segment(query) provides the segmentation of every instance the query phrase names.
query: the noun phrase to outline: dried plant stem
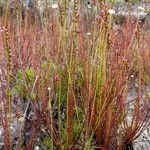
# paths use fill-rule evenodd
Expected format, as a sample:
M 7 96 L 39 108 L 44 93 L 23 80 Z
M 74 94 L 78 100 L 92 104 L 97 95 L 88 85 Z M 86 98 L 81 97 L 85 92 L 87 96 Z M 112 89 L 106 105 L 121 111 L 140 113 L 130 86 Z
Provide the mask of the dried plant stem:
M 23 115 L 22 128 L 23 130 L 24 128 L 25 120 L 28 109 L 31 102 L 31 97 L 28 101 L 25 111 Z M 40 76 L 36 76 L 36 78 L 33 86 L 30 94 L 32 94 L 34 90 L 39 77 Z
M 52 113 L 51 99 L 50 97 L 51 93 L 50 89 L 48 92 L 49 92 L 49 97 L 48 104 L 48 108 L 50 121 L 50 125 L 51 133 L 50 132 L 51 136 L 51 140 L 52 139 L 54 139 L 53 136 L 54 131 L 53 130 L 53 126 Z M 55 148 L 54 147 L 53 142 L 53 140 L 52 141 L 50 150 L 51 149 Z
M 11 128 L 10 130 L 11 124 L 11 91 L 10 87 L 11 81 L 11 54 L 9 44 L 9 38 L 7 29 L 6 25 L 7 27 L 8 12 L 8 6 L 9 8 L 8 3 L 9 1 L 7 0 L 6 5 L 7 3 L 6 13 L 5 13 L 4 28 L 4 46 L 6 54 L 7 62 L 7 92 L 8 108 L 8 116 L 9 114 L 8 121 L 8 134 L 9 140 L 8 145 L 9 143 L 10 150 L 12 149 L 11 138 Z
M 9 116 L 8 118 L 8 122 L 9 134 L 8 132 L 9 136 L 9 139 L 10 149 L 12 149 L 11 144 L 11 129 L 10 131 L 11 123 L 11 92 L 10 88 L 11 84 L 11 55 L 10 48 L 8 44 L 8 33 L 5 28 L 4 33 L 4 41 L 5 49 L 7 60 L 7 93 L 8 107 L 8 112 Z
M 61 86 L 61 77 L 60 80 L 59 85 L 59 89 L 58 102 L 58 121 L 59 135 L 60 141 L 61 141 L 62 141 L 62 137 L 61 128 L 62 128 L 61 123 L 62 125 L 61 116 L 61 93 L 62 95 Z M 60 143 L 60 147 L 62 150 L 62 146 L 61 142 Z

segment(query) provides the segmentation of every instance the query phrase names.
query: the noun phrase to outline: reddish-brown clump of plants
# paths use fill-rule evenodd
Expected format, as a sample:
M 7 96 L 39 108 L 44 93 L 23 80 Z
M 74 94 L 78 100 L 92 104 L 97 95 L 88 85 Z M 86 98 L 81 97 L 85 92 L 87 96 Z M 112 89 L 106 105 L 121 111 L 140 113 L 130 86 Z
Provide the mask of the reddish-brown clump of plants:
M 125 21 L 123 25 L 116 28 L 113 27 L 113 15 L 109 14 L 110 4 L 94 1 L 92 4 L 93 11 L 91 16 L 83 14 L 85 6 L 80 5 L 78 1 L 74 0 L 72 3 L 67 1 L 61 2 L 50 7 L 48 1 L 46 1 L 46 10 L 42 15 L 38 9 L 38 3 L 35 3 L 34 13 L 24 9 L 24 16 L 22 16 L 22 8 L 20 3 L 16 3 L 13 13 L 15 18 L 12 18 L 8 8 L 0 20 L 0 107 L 0 116 L 2 121 L 0 125 L 0 130 L 3 130 L 3 137 L 4 149 L 32 149 L 38 146 L 42 149 L 55 149 L 59 150 L 64 149 L 68 150 L 72 149 L 76 150 L 81 149 L 96 149 L 107 150 L 112 149 L 125 150 L 132 149 L 134 142 L 149 125 L 149 107 L 150 93 L 148 92 L 150 80 L 149 76 L 150 72 L 150 54 L 148 38 L 150 37 L 141 27 L 137 21 L 129 17 Z M 129 99 L 129 95 L 134 93 L 134 99 Z

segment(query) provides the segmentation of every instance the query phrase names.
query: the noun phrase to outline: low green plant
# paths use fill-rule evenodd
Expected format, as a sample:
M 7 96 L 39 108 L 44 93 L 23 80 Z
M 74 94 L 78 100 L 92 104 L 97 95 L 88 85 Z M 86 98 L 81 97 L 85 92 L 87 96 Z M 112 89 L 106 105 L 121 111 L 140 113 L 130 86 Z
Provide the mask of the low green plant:
M 28 100 L 29 95 L 27 87 L 26 89 L 26 85 L 27 82 L 27 86 L 30 90 L 31 89 L 34 83 L 34 79 L 35 81 L 33 71 L 32 69 L 26 69 L 25 73 L 26 77 L 26 82 L 25 84 L 25 81 L 23 79 L 22 72 L 20 71 L 18 71 L 14 77 L 14 81 L 15 85 L 14 83 L 12 90 L 12 95 L 15 95 L 20 97 L 22 101 L 23 100 L 25 101 Z M 36 94 L 34 93 L 32 93 L 31 96 L 34 101 L 36 97 Z

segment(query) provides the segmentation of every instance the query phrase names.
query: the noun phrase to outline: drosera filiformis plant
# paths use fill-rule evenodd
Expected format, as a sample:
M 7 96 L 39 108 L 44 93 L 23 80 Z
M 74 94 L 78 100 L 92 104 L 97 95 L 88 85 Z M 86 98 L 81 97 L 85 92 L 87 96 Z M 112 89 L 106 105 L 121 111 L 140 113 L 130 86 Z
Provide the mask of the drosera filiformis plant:
M 63 1 L 59 1 L 53 5 L 47 0 L 45 10 L 41 15 L 36 2 L 35 7 L 35 11 L 33 14 L 25 9 L 24 21 L 18 10 L 15 11 L 17 16 L 13 18 L 12 24 L 9 11 L 6 25 L 8 30 L 1 29 L 0 36 L 5 39 L 2 41 L 3 49 L 0 45 L 1 58 L 2 62 L 0 66 L 4 72 L 0 79 L 2 87 L 1 101 L 7 98 L 7 91 L 9 94 L 9 102 L 4 104 L 5 108 L 10 107 L 15 115 L 22 122 L 17 124 L 19 126 L 14 139 L 13 135 L 10 136 L 9 143 L 13 148 L 20 149 L 38 149 L 36 148 L 47 149 L 68 150 L 72 149 L 76 150 L 81 149 L 124 149 L 133 148 L 133 144 L 137 137 L 147 128 L 149 116 L 148 115 L 149 92 L 146 91 L 149 84 L 149 43 L 147 40 L 149 36 L 145 32 L 141 27 L 136 19 L 133 22 L 132 18 L 126 17 L 121 26 L 114 27 L 113 21 L 115 12 L 112 8 L 113 2 L 91 1 L 86 11 L 89 13 L 83 15 L 85 4 L 76 0 L 70 2 L 67 0 Z M 6 138 L 12 131 L 6 129 L 5 123 L 3 123 L 4 133 L 5 138 L 3 143 L 6 143 Z M 135 93 L 132 102 L 128 101 L 128 96 L 132 89 Z M 13 120 L 8 117 L 3 117 L 3 121 L 9 122 L 9 124 L 13 124 Z M 15 97 L 15 102 L 20 102 L 24 109 L 20 108 L 12 102 Z M 0 111 L 2 116 L 7 116 L 7 111 Z M 8 79 L 9 71 L 11 71 L 11 83 Z M 4 25 L 3 16 L 1 17 L 0 24 Z M 5 37 L 9 35 L 9 40 Z M 9 90 L 4 88 L 9 86 Z M 30 15 L 34 15 L 33 19 Z M 42 17 L 40 21 L 38 17 Z

